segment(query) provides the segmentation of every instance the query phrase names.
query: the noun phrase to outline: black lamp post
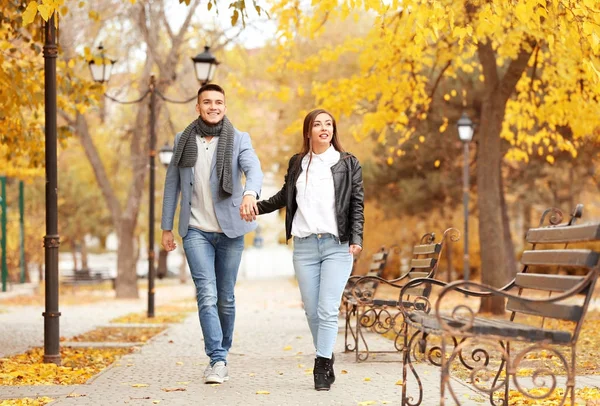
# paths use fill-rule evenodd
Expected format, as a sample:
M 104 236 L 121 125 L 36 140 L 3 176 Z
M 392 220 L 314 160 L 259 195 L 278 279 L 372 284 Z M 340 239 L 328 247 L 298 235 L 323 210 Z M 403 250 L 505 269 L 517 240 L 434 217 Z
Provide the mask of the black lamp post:
M 149 113 L 149 131 L 150 137 L 149 160 L 149 229 L 148 252 L 148 300 L 147 317 L 152 318 L 155 314 L 154 290 L 156 273 L 154 247 L 154 228 L 155 208 L 154 204 L 155 178 L 156 134 L 155 130 L 156 114 L 156 96 L 160 97 L 163 101 L 172 103 L 185 104 L 197 99 L 197 94 L 188 99 L 180 101 L 170 99 L 163 95 L 156 87 L 156 79 L 152 74 L 147 90 L 139 99 L 131 101 L 121 101 L 105 94 L 110 100 L 123 104 L 129 104 L 141 102 L 150 94 Z M 209 50 L 209 46 L 205 46 L 204 52 L 192 58 L 194 63 L 196 76 L 199 82 L 203 85 L 211 81 L 214 76 L 216 67 L 219 63 Z M 99 49 L 101 63 L 97 64 L 93 59 L 88 63 L 93 80 L 100 83 L 108 82 L 112 72 L 112 67 L 115 62 L 104 57 L 104 48 L 100 44 Z M 159 158 L 162 164 L 168 166 L 173 152 L 171 148 L 166 145 L 159 151 Z
M 463 277 L 466 281 L 470 279 L 470 269 L 468 229 L 469 201 L 469 145 L 473 137 L 474 128 L 472 122 L 464 111 L 461 117 L 458 121 L 457 125 L 459 137 L 463 144 L 464 153 L 463 172 L 463 194 L 464 216 L 464 266 Z
M 45 309 L 43 313 L 44 321 L 44 354 L 43 359 L 45 363 L 54 363 L 60 366 L 61 360 L 60 350 L 59 307 L 58 254 L 60 239 L 58 232 L 58 211 L 57 196 L 58 192 L 57 177 L 57 103 L 56 60 L 58 52 L 57 41 L 57 36 L 54 13 L 44 24 L 44 45 L 43 50 L 45 83 L 44 81 L 45 101 L 45 163 L 46 185 L 45 191 L 46 231 L 44 238 L 45 264 Z

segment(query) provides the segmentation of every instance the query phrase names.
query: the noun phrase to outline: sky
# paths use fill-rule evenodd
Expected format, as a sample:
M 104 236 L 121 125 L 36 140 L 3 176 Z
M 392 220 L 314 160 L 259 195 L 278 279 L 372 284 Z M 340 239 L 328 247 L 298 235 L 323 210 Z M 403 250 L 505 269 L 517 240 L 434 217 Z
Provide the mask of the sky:
M 256 48 L 261 47 L 270 39 L 274 37 L 276 30 L 276 24 L 266 16 L 264 12 L 259 17 L 252 4 L 252 0 L 247 0 L 248 12 L 248 17 L 246 24 L 236 42 L 243 45 L 247 48 Z M 198 8 L 195 16 L 198 21 L 216 26 L 228 31 L 230 37 L 235 35 L 240 31 L 236 29 L 231 29 L 231 21 L 232 9 L 229 9 L 229 3 L 233 0 L 218 0 L 218 15 L 214 8 L 210 11 L 207 10 L 208 0 L 202 0 L 201 4 Z M 179 0 L 170 0 L 171 6 L 168 13 L 174 29 L 178 28 L 183 23 L 187 10 L 185 3 L 179 4 Z M 237 22 L 236 27 L 242 28 L 241 17 Z M 258 0 L 257 3 L 261 8 L 264 2 Z

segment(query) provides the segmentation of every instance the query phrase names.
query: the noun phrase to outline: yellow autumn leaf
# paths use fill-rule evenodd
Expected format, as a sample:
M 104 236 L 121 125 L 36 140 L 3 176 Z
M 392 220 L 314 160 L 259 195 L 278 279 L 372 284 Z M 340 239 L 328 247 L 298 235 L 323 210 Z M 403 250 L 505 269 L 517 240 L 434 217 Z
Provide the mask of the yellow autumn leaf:
M 263 395 L 268 395 L 271 393 L 268 391 L 257 391 L 256 394 Z
M 440 166 L 440 161 L 439 159 L 434 162 L 434 167 L 439 168 Z
M 148 384 L 136 383 L 137 384 L 132 384 L 131 387 L 138 388 L 146 387 L 150 386 Z
M 548 155 L 547 157 L 546 155 L 546 161 L 550 163 L 550 164 L 554 164 L 555 160 L 555 159 L 552 155 Z
M 387 159 L 387 163 L 390 167 L 393 163 L 393 158 L 389 157 Z
M 358 403 L 359 406 L 365 406 L 374 405 L 378 402 L 376 402 L 372 400 L 367 400 L 369 401 L 363 401 Z
M 38 7 L 38 5 L 36 1 L 31 1 L 28 5 L 22 16 L 23 22 L 23 26 L 25 26 L 33 22 L 37 13 Z
M 283 349 L 284 351 L 288 351 L 292 350 L 292 347 L 288 345 L 289 346 L 284 347 Z
M 364 381 L 368 381 L 366 382 L 371 381 L 371 378 L 370 377 L 366 377 L 365 376 Z
M 184 365 L 184 363 L 180 361 L 176 362 L 176 365 L 180 365 L 178 366 Z
M 348 374 L 348 371 L 343 369 L 342 369 L 340 373 L 343 374 Z
M 152 402 L 153 404 L 157 404 L 160 403 L 160 400 L 153 400 Z
M 395 385 L 399 385 L 402 386 L 403 384 L 403 380 L 398 380 L 395 384 Z
M 63 6 L 60 8 L 60 12 L 61 16 L 63 16 L 67 15 L 69 10 L 67 6 Z
M 42 4 L 37 7 L 41 17 L 46 21 L 48 21 L 48 20 L 52 14 L 53 10 L 52 7 L 45 4 Z

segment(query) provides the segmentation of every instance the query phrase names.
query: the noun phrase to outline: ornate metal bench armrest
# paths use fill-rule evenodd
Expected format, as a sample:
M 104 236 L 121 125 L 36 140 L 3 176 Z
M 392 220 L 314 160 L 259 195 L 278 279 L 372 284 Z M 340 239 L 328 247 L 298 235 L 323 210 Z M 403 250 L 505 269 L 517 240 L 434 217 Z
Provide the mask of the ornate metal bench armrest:
M 360 303 L 364 304 L 371 303 L 374 297 L 373 293 L 375 285 L 384 284 L 393 288 L 401 289 L 404 285 L 403 281 L 407 280 L 407 274 L 406 274 L 398 278 L 390 280 L 375 276 L 365 276 L 359 277 L 357 281 L 350 287 L 352 297 Z

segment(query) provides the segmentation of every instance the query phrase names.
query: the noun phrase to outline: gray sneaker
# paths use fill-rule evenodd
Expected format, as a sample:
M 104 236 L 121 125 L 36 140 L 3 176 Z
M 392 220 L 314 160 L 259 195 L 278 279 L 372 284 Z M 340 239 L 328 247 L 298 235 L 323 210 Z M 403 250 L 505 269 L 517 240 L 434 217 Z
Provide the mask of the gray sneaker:
M 229 380 L 228 369 L 224 361 L 217 361 L 212 367 L 212 371 L 205 378 L 205 383 L 210 384 L 220 384 L 224 382 Z
M 212 373 L 212 367 L 209 361 L 209 363 L 205 370 L 204 369 L 203 377 L 204 379 Z

